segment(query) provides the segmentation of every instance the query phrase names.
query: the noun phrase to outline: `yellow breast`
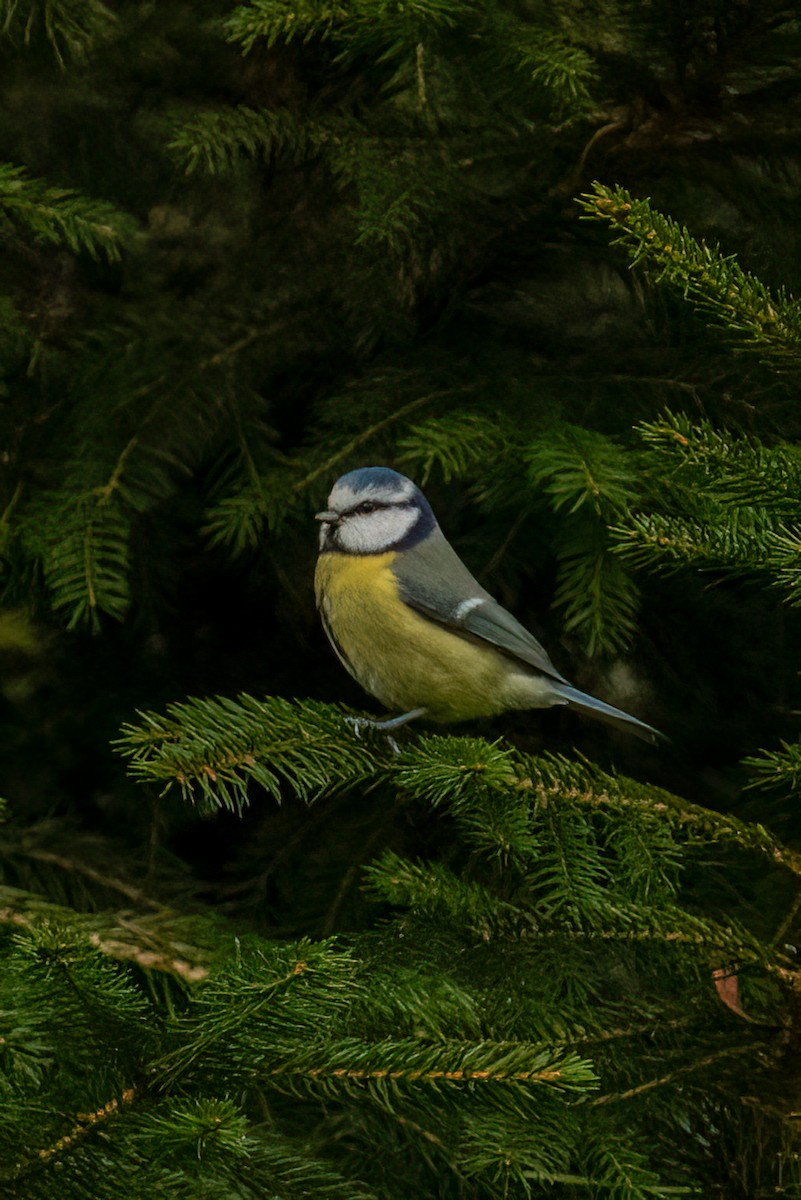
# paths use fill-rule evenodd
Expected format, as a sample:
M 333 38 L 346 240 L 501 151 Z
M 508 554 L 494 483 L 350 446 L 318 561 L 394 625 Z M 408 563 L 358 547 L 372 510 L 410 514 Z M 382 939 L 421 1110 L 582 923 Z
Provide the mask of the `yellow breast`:
M 328 553 L 319 556 L 315 579 L 317 601 L 325 627 L 346 668 L 364 688 L 390 710 L 404 712 L 423 706 L 434 721 L 457 721 L 499 713 L 510 707 L 528 707 L 530 702 L 519 704 L 515 694 L 531 677 L 488 644 L 470 641 L 419 615 L 400 599 L 396 579 L 390 567 L 397 555 L 391 552 L 370 557 Z

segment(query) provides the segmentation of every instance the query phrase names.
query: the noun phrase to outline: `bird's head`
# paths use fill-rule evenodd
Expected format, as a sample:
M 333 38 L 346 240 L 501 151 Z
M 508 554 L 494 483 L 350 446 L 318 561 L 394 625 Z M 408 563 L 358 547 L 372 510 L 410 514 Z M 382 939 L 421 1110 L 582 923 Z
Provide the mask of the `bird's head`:
M 427 538 L 437 523 L 426 498 L 413 481 L 393 470 L 383 467 L 365 467 L 347 473 L 336 481 L 328 498 L 328 509 L 315 515 L 321 523 L 320 550 L 359 555 L 369 555 L 407 548 Z

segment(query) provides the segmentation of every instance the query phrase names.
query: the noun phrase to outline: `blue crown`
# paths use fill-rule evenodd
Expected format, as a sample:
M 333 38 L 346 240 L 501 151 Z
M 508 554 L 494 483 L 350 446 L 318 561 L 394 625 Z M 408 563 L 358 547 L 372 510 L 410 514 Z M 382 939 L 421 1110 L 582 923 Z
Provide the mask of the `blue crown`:
M 371 487 L 396 489 L 400 483 L 407 482 L 407 477 L 387 467 L 362 467 L 354 470 L 342 476 L 337 482 L 345 485 L 355 492 Z

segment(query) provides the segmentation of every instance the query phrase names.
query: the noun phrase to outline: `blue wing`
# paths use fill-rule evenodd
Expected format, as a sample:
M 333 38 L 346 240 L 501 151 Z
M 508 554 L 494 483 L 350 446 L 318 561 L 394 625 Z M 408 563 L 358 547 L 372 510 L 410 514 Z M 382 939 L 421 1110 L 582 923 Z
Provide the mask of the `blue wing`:
M 402 601 L 422 615 L 446 627 L 460 636 L 490 643 L 500 651 L 551 680 L 554 703 L 566 703 L 595 718 L 626 730 L 652 743 L 666 739 L 658 730 L 623 711 L 575 688 L 555 669 L 542 645 L 476 581 L 442 534 L 437 526 L 427 539 L 398 556 L 392 565 Z
M 532 634 L 492 597 L 473 577 L 437 527 L 427 539 L 398 556 L 391 566 L 398 583 L 400 597 L 409 607 L 460 635 L 491 643 L 501 651 L 554 680 L 567 682 L 552 664 L 545 650 Z

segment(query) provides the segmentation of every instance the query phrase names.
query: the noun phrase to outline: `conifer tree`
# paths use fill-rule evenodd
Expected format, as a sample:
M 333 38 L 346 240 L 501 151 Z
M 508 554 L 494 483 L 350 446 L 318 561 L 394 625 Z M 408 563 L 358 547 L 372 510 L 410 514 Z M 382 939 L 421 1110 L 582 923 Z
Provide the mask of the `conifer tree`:
M 179 1198 L 646 1198 L 683 1195 L 736 1200 L 801 1194 L 797 1124 L 799 840 L 798 631 L 801 457 L 796 399 L 801 341 L 801 250 L 796 210 L 799 21 L 779 3 L 475 5 L 459 0 L 216 3 L 172 7 L 5 0 L 2 10 L 0 360 L 2 602 L 0 640 L 5 805 L 0 833 L 0 1192 L 17 1200 Z M 343 716 L 367 703 L 328 654 L 312 611 L 313 514 L 343 470 L 383 461 L 416 477 L 470 568 L 541 637 L 573 679 L 665 728 L 670 746 L 645 750 L 561 713 L 527 714 L 461 730 L 407 729 L 396 756 L 378 734 L 355 740 Z

